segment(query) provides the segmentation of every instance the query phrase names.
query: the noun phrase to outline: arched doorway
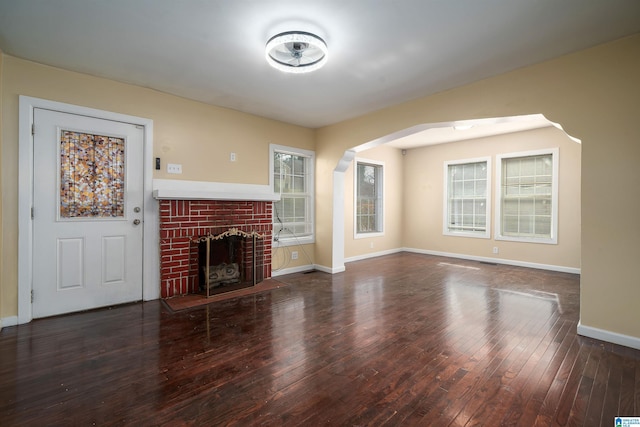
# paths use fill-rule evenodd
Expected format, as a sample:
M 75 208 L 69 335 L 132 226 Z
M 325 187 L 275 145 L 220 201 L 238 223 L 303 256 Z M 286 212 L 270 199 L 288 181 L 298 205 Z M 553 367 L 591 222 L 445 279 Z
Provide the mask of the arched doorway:
M 580 220 L 580 188 L 581 148 L 580 141 L 566 134 L 560 125 L 551 122 L 540 114 L 423 124 L 393 133 L 347 150 L 333 172 L 333 272 L 343 271 L 346 262 L 403 250 L 533 267 L 575 273 L 580 272 Z M 552 245 L 541 245 L 529 242 L 524 244 L 499 238 L 496 231 L 500 221 L 495 218 L 496 188 L 495 175 L 500 163 L 495 159 L 507 153 L 524 153 L 536 149 L 561 146 L 559 159 L 562 163 L 559 178 L 561 186 L 558 192 L 562 198 L 555 203 L 564 207 L 555 221 L 560 224 L 560 238 Z M 443 234 L 444 202 L 443 161 L 488 157 L 491 171 L 487 232 L 485 238 L 461 237 Z M 405 229 L 399 231 L 389 227 L 389 232 L 370 240 L 353 238 L 353 172 L 352 168 L 353 160 L 363 157 L 374 157 L 377 149 L 379 158 L 388 159 L 388 174 L 403 173 L 404 179 L 396 187 L 387 189 L 387 193 L 404 192 L 401 217 L 392 213 L 386 219 L 394 224 L 400 221 Z M 390 147 L 402 154 L 401 167 L 393 168 L 392 154 L 379 152 Z M 399 232 L 402 236 L 392 235 Z

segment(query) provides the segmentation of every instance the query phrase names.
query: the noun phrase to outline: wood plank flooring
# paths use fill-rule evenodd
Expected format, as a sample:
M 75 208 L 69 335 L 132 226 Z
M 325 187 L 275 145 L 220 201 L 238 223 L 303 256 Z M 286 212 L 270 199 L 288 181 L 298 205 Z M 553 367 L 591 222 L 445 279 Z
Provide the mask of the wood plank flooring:
M 402 253 L 348 264 L 346 272 L 334 275 L 317 272 L 277 277 L 288 286 L 257 295 L 245 296 L 174 313 L 159 300 L 34 321 L 26 325 L 4 328 L 0 333 L 0 424 L 4 426 L 86 426 L 90 425 L 245 426 L 398 426 L 612 426 L 614 415 L 640 416 L 640 351 L 575 335 L 579 314 L 579 277 L 574 275 L 407 253 Z

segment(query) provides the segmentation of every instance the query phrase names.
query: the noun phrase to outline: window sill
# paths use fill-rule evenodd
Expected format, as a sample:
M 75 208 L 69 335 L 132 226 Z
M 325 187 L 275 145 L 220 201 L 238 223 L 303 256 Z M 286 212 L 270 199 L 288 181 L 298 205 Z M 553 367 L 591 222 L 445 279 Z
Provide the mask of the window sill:
M 476 233 L 468 232 L 457 232 L 443 231 L 443 235 L 447 236 L 458 237 L 479 238 L 486 239 L 490 239 L 490 236 L 491 237 L 489 232 Z
M 370 233 L 355 233 L 354 235 L 354 239 L 373 238 L 379 237 L 383 237 L 384 236 L 384 232 L 372 232 Z
M 279 247 L 284 247 L 300 245 L 306 245 L 315 243 L 315 238 L 312 236 L 305 236 L 307 237 L 295 238 L 281 238 L 277 240 L 272 240 L 272 249 L 276 249 Z
M 497 241 L 507 241 L 525 243 L 531 243 L 544 244 L 557 245 L 557 238 L 544 238 L 522 237 L 512 237 L 508 236 L 496 235 L 494 239 Z

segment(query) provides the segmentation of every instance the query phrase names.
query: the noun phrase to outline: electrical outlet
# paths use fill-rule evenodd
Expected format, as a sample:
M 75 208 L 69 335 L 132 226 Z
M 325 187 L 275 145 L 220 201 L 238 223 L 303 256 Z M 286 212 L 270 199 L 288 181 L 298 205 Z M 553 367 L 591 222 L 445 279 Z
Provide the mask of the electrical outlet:
M 235 152 L 231 152 L 230 155 L 230 160 L 231 162 L 235 162 L 236 160 L 236 154 Z
M 167 164 L 167 173 L 172 174 L 181 174 L 182 172 L 182 165 L 180 164 Z
M 292 251 L 291 254 L 291 259 L 294 260 L 298 259 L 298 252 L 296 251 Z
M 497 247 L 493 247 L 493 254 L 498 254 L 499 252 L 499 248 Z
M 373 249 L 374 247 L 374 242 L 370 242 L 370 248 Z

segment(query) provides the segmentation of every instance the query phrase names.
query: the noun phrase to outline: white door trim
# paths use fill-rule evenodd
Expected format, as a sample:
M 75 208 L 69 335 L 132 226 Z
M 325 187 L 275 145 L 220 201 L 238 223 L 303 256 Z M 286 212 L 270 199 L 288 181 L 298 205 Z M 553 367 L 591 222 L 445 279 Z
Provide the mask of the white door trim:
M 19 156 L 18 239 L 18 324 L 29 323 L 32 319 L 31 297 L 33 270 L 33 222 L 31 218 L 31 209 L 33 205 L 33 139 L 32 132 L 34 108 L 48 109 L 73 114 L 129 123 L 144 127 L 144 176 L 143 180 L 144 194 L 143 240 L 143 299 L 146 301 L 160 298 L 159 269 L 158 203 L 152 196 L 153 164 L 153 120 L 144 118 L 25 96 L 19 96 Z

